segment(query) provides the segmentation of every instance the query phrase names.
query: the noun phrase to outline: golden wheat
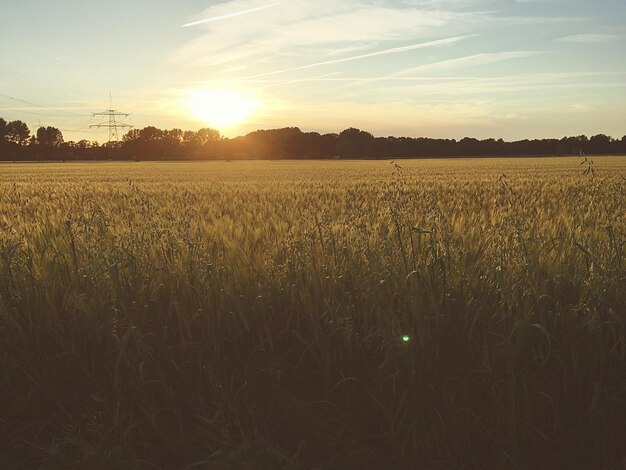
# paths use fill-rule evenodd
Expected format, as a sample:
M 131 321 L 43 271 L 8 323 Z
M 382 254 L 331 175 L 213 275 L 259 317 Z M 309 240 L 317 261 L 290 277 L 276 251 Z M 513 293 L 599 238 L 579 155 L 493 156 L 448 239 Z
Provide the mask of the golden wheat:
M 7 444 L 0 454 L 0 465 L 84 465 L 102 461 L 125 468 L 151 463 L 179 468 L 196 463 L 202 469 L 262 461 L 261 468 L 406 468 L 412 464 L 427 468 L 547 468 L 564 462 L 572 468 L 596 461 L 607 469 L 625 457 L 618 450 L 626 432 L 626 298 L 624 246 L 626 239 L 626 158 L 597 157 L 592 172 L 572 158 L 388 161 L 45 164 L 0 165 L 0 336 L 2 375 L 0 386 L 0 437 Z

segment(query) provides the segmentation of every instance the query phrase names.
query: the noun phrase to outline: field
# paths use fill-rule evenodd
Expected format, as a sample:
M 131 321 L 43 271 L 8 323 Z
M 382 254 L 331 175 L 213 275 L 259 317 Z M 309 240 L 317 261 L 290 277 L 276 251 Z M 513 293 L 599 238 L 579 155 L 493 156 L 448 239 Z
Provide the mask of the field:
M 231 468 L 288 469 L 613 469 L 626 467 L 626 157 L 604 157 L 581 163 L 581 158 L 483 159 L 388 161 L 34 164 L 0 164 L 0 468 L 213 469 Z

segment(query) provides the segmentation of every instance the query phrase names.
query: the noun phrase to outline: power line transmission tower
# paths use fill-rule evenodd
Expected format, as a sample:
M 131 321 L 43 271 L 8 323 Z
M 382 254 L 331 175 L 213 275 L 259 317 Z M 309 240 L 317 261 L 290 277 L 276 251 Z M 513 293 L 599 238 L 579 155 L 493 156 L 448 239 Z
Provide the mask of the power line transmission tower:
M 92 118 L 98 118 L 103 117 L 108 118 L 101 122 L 90 125 L 90 128 L 108 128 L 109 132 L 109 143 L 119 141 L 118 129 L 130 129 L 134 126 L 121 122 L 120 118 L 127 118 L 131 114 L 119 112 L 113 108 L 111 94 L 110 97 L 110 108 L 101 113 L 92 113 Z

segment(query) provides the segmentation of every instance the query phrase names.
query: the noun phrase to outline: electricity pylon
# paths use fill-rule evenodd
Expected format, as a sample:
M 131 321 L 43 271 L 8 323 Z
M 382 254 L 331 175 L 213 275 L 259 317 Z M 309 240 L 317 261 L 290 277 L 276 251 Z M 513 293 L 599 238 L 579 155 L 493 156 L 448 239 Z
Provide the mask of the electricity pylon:
M 131 129 L 133 126 L 120 121 L 118 118 L 125 118 L 131 115 L 130 114 L 119 112 L 113 109 L 111 94 L 110 97 L 110 108 L 101 113 L 92 113 L 92 118 L 101 117 L 109 118 L 98 123 L 90 125 L 90 128 L 108 128 L 109 132 L 109 142 L 115 142 L 119 141 L 118 129 Z

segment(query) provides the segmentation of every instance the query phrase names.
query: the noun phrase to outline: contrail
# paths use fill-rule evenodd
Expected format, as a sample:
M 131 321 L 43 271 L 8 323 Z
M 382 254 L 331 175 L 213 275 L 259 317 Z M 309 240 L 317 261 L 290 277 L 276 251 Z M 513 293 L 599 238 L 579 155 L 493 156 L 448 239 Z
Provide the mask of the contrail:
M 510 52 L 487 53 L 480 53 L 462 57 L 444 60 L 402 70 L 398 74 L 406 74 L 426 71 L 447 70 L 467 66 L 480 65 L 484 65 L 511 59 L 524 58 L 540 54 L 542 52 L 534 51 L 508 51 Z
M 262 6 L 246 10 L 239 11 L 223 15 L 212 17 L 182 25 L 182 27 L 189 27 L 198 25 L 227 19 L 248 14 L 267 9 L 286 2 L 284 0 Z
M 457 36 L 433 41 L 405 46 L 397 47 L 369 53 L 348 57 L 319 62 L 293 68 L 279 70 L 246 77 L 242 80 L 252 79 L 289 72 L 307 69 L 325 65 L 334 64 L 385 55 L 400 53 L 412 50 L 443 45 L 451 44 L 472 36 Z

